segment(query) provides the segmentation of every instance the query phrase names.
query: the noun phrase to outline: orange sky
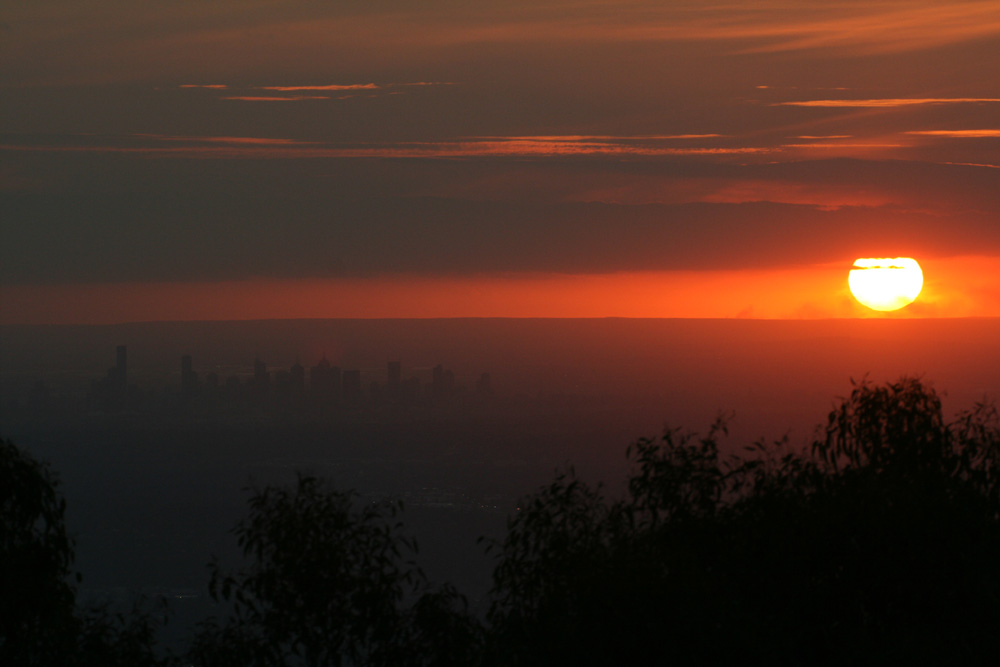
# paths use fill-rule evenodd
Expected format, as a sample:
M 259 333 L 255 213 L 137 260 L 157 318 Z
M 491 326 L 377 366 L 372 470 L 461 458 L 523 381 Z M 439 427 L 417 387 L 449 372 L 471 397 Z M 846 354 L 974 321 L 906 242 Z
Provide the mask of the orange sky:
M 918 303 L 891 317 L 1000 316 L 1000 5 L 994 0 L 907 0 L 737 3 L 543 0 L 496 3 L 423 2 L 330 3 L 307 0 L 219 0 L 209 3 L 137 3 L 126 0 L 56 0 L 4 6 L 0 91 L 0 319 L 7 323 L 299 317 L 872 317 L 845 293 L 847 272 L 855 257 L 914 256 L 924 265 L 927 285 Z
M 4 288 L 0 292 L 5 304 L 0 323 L 52 324 L 56 323 L 103 324 L 133 321 L 334 318 L 539 317 L 634 317 L 799 319 L 877 317 L 1000 317 L 1000 259 L 981 257 L 924 261 L 925 287 L 917 301 L 899 312 L 881 313 L 860 306 L 847 289 L 847 271 L 842 264 L 777 270 L 703 271 L 456 278 L 387 277 L 367 280 L 259 280 L 204 283 L 110 284 L 77 286 L 39 286 Z

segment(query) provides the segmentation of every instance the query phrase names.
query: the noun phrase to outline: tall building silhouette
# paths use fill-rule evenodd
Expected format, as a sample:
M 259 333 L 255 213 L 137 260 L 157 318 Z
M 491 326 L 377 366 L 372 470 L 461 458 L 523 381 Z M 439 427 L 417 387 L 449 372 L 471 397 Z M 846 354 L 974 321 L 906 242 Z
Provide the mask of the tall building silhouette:
M 360 402 L 362 395 L 362 391 L 361 370 L 343 370 L 343 395 L 345 402 L 352 403 Z
M 481 375 L 476 384 L 476 393 L 482 396 L 492 396 L 493 391 L 490 373 L 484 372 Z
M 98 409 L 115 411 L 125 409 L 128 395 L 127 348 L 123 345 L 118 345 L 116 349 L 115 365 L 109 368 L 105 377 L 94 383 L 90 398 L 93 407 Z
M 437 398 L 442 398 L 451 395 L 455 389 L 455 380 L 454 373 L 450 370 L 446 370 L 440 363 L 433 368 L 431 391 L 433 396 Z
M 387 364 L 387 394 L 391 400 L 399 400 L 401 393 L 401 384 L 402 380 L 401 365 L 401 361 L 389 361 Z
M 290 375 L 290 388 L 293 394 L 300 397 L 304 392 L 305 386 L 305 368 L 302 366 L 297 359 L 295 364 L 291 366 L 289 371 Z
M 198 377 L 197 373 L 193 371 L 193 361 L 191 355 L 183 355 L 181 361 L 181 392 L 183 396 L 188 397 L 193 396 L 197 391 L 198 381 Z
M 127 389 L 127 347 L 124 345 L 119 345 L 116 349 L 115 384 L 117 385 L 115 389 L 123 395 Z
M 340 394 L 341 380 L 341 371 L 339 367 L 333 366 L 324 356 L 316 365 L 310 368 L 310 392 L 315 396 L 331 398 L 335 398 Z
M 255 358 L 254 365 L 254 383 L 259 387 L 266 387 L 269 383 L 270 377 L 267 368 L 266 363 L 258 358 Z

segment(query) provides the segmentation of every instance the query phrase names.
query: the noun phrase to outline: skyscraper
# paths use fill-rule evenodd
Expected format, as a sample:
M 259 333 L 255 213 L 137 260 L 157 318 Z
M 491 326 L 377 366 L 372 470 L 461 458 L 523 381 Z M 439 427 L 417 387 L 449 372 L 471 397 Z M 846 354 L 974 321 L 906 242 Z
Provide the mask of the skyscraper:
M 401 361 L 389 361 L 387 365 L 387 393 L 391 400 L 399 400 L 401 391 Z
M 193 371 L 193 361 L 191 355 L 183 355 L 181 362 L 181 393 L 186 397 L 194 395 L 197 391 L 198 378 L 197 373 Z
M 360 401 L 362 396 L 362 383 L 360 370 L 344 370 L 342 375 L 343 381 L 343 396 L 345 401 L 349 403 L 356 403 Z
M 113 390 L 124 397 L 127 387 L 127 348 L 124 344 L 116 347 L 116 365 L 114 371 L 114 386 Z

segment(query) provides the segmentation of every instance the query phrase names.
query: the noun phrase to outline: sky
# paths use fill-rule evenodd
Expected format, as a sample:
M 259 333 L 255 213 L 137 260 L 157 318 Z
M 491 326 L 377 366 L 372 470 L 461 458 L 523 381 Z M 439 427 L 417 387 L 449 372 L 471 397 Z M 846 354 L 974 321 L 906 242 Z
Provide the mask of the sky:
M 59 323 L 332 317 L 775 317 L 1000 317 L 1000 3 L 989 1 L 655 2 L 308 0 L 0 0 L 0 323 Z M 857 257 L 915 257 L 924 269 L 925 289 L 915 303 L 890 315 L 870 311 L 851 298 L 846 276 Z

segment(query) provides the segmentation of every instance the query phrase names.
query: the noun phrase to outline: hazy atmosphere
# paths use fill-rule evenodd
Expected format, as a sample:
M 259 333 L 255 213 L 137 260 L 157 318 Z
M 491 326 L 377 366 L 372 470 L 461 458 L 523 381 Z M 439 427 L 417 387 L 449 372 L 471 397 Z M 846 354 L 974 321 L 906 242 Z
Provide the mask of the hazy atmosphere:
M 832 2 L 574 1 L 0 0 L 0 573 L 0 660 L 0 664 L 161 666 L 685 664 L 812 664 L 822 654 L 833 664 L 975 664 L 993 653 L 1000 616 L 1000 421 L 1000 5 L 995 0 Z

